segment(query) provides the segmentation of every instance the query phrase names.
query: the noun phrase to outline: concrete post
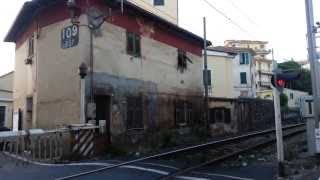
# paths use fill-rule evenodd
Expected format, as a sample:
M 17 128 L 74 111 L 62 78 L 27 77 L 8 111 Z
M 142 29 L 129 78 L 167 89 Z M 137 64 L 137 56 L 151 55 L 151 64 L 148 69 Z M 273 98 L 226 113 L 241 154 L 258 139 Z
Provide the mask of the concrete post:
M 85 124 L 86 122 L 86 117 L 85 112 L 86 108 L 85 97 L 85 78 L 87 75 L 87 69 L 88 69 L 86 64 L 84 63 L 82 63 L 79 67 L 80 83 L 80 122 L 81 124 Z
M 275 87 L 273 87 L 274 105 L 275 120 L 276 138 L 277 156 L 278 164 L 278 168 L 279 172 L 278 173 L 279 177 L 283 177 L 284 176 L 283 167 L 284 159 L 283 140 L 282 124 L 281 119 L 281 113 L 280 98 L 280 94 L 279 90 Z M 276 81 L 276 75 L 277 63 L 274 59 L 273 62 L 273 68 L 275 79 Z
M 81 78 L 80 83 L 80 95 L 81 93 L 80 102 L 81 111 L 80 114 L 80 122 L 81 124 L 85 124 L 86 123 L 85 112 L 86 107 L 85 102 L 85 79 L 83 78 Z

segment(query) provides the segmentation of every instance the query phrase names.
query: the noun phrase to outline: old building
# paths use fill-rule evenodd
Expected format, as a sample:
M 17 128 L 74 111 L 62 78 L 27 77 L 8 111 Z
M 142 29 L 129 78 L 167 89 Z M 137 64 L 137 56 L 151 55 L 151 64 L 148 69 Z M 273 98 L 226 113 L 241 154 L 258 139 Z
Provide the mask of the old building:
M 137 5 L 148 11 L 165 19 L 173 23 L 178 24 L 178 7 L 179 9 L 178 2 L 180 0 L 127 0 L 129 1 L 136 5 Z
M 78 66 L 84 61 L 90 68 L 90 58 L 94 56 L 93 67 L 93 75 L 88 74 L 86 78 L 86 102 L 94 101 L 96 105 L 96 120 L 106 122 L 106 130 L 114 136 L 135 130 L 145 130 L 150 128 L 184 126 L 200 119 L 199 114 L 202 98 L 202 55 L 203 39 L 125 0 L 122 13 L 121 4 L 117 2 L 98 0 L 76 0 L 79 11 L 79 26 L 71 24 L 69 11 L 64 1 L 44 0 L 34 0 L 25 3 L 4 41 L 16 43 L 16 50 L 14 88 L 14 111 L 22 111 L 22 128 L 43 128 L 47 129 L 59 126 L 80 123 L 80 78 L 78 74 Z M 90 42 L 90 30 L 85 25 L 89 23 L 86 13 L 95 14 L 107 11 L 108 17 Z M 93 48 L 93 56 L 91 56 L 90 50 L 91 44 Z
M 230 47 L 246 48 L 250 48 L 254 50 L 255 54 L 254 59 L 255 71 L 256 87 L 257 93 L 257 97 L 264 99 L 273 99 L 271 83 L 272 69 L 272 60 L 268 59 L 266 56 L 270 54 L 270 50 L 267 49 L 267 45 L 269 43 L 265 41 L 261 41 L 239 40 L 228 40 L 226 41 L 225 42 L 225 46 Z
M 12 99 L 13 93 L 13 80 L 14 72 L 10 72 L 1 76 L 0 77 L 0 129 L 5 127 L 8 128 L 12 128 L 12 113 L 13 115 L 12 107 L 13 97 Z

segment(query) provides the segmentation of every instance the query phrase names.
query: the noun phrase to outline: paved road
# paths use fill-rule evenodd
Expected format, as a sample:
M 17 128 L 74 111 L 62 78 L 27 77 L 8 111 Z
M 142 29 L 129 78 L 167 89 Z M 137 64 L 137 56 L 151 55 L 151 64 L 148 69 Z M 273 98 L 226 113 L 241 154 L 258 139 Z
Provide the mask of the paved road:
M 49 180 L 74 174 L 85 171 L 89 171 L 113 164 L 118 163 L 113 161 L 106 161 L 79 163 L 75 164 L 63 165 L 33 164 L 22 165 L 22 162 L 10 157 L 5 157 L 0 155 L 0 180 Z M 195 180 L 204 180 L 208 179 L 219 180 L 249 180 L 253 179 L 262 180 L 272 180 L 275 173 L 273 166 L 259 165 L 255 165 L 253 166 L 233 168 L 213 167 L 208 167 L 192 174 L 187 174 L 176 179 Z M 105 180 L 109 179 L 116 180 L 147 180 L 158 179 L 164 175 L 176 171 L 175 167 L 167 165 L 159 164 L 159 162 L 150 162 L 148 163 L 142 163 L 126 166 L 87 176 L 75 179 L 82 180 Z

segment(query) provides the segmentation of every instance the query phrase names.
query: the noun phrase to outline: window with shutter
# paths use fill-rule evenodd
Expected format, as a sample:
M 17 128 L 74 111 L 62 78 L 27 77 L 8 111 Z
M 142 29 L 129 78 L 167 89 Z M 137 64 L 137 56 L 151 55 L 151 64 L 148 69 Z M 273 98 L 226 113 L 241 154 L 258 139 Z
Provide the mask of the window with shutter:
M 154 0 L 154 6 L 164 6 L 165 4 L 164 0 Z
M 243 84 L 247 84 L 247 76 L 246 72 L 241 72 L 240 75 L 240 83 Z
M 193 120 L 193 111 L 192 104 L 186 101 L 177 101 L 175 104 L 175 110 L 176 124 L 179 125 L 187 125 L 187 124 L 192 122 Z
M 242 65 L 246 65 L 250 64 L 250 57 L 249 53 L 240 53 L 240 64 Z
M 140 35 L 137 34 L 132 32 L 127 32 L 127 54 L 137 57 L 141 57 L 141 42 L 140 42 L 141 40 Z
M 33 57 L 34 55 L 34 36 L 31 36 L 28 40 L 28 57 Z
M 213 108 L 209 110 L 209 114 L 210 122 L 211 124 L 218 123 L 223 123 L 230 124 L 231 122 L 231 110 L 223 107 L 219 107 L 217 108 Z
M 0 106 L 0 127 L 4 127 L 5 125 L 5 121 L 6 111 L 6 107 L 4 106 Z

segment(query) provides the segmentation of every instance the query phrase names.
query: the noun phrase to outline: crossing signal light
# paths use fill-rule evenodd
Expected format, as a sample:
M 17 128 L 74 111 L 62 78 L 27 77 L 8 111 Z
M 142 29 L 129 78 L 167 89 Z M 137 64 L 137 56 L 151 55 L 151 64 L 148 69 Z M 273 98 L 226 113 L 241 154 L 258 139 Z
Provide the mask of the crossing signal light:
M 282 71 L 277 73 L 273 74 L 271 80 L 272 85 L 276 88 L 281 92 L 282 92 L 285 86 L 286 82 L 300 79 L 301 73 L 300 71 Z
M 280 87 L 284 88 L 285 86 L 285 81 L 281 79 L 280 79 L 278 80 L 277 80 L 276 84 L 279 88 Z

